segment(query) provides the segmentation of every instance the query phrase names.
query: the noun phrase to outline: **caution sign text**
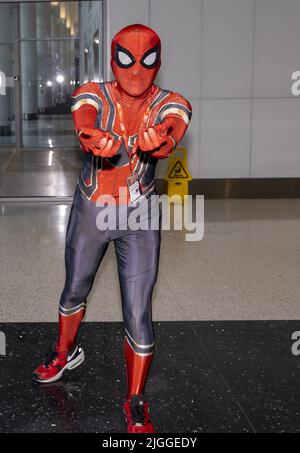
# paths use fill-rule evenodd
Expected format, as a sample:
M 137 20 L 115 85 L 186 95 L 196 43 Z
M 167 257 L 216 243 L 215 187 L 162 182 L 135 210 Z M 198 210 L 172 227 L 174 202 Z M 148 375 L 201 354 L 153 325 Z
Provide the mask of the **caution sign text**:
M 175 162 L 175 163 L 171 169 L 168 174 L 168 179 L 189 179 L 190 177 L 189 173 L 186 171 L 181 161 L 179 160 Z

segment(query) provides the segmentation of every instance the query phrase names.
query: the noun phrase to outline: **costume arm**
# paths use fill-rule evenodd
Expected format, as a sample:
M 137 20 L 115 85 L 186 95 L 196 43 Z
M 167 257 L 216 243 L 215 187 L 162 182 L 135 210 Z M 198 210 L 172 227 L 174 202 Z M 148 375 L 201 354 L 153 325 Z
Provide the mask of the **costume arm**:
M 102 107 L 102 101 L 99 95 L 96 84 L 89 82 L 76 89 L 72 95 L 72 102 L 71 109 L 75 130 L 79 139 L 82 127 L 91 128 L 95 128 L 97 116 L 99 112 Z M 81 147 L 86 153 L 90 150 L 79 141 Z
M 192 108 L 189 102 L 180 95 L 176 95 L 178 96 L 173 100 L 164 105 L 159 116 L 159 122 L 163 124 L 166 119 L 170 125 L 167 136 L 167 142 L 158 149 L 153 151 L 150 155 L 159 159 L 163 159 L 168 157 L 182 139 L 186 131 L 190 121 L 192 114 Z

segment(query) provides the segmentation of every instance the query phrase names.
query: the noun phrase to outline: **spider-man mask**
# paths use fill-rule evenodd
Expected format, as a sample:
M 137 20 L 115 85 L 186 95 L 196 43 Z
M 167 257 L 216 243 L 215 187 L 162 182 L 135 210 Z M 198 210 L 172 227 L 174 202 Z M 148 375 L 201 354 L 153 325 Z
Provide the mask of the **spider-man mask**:
M 161 64 L 161 41 L 157 34 L 150 28 L 140 24 L 134 24 L 126 27 L 119 31 L 114 37 L 112 41 L 111 56 L 111 66 L 115 77 L 122 90 L 128 95 L 136 97 L 142 96 L 152 85 Z

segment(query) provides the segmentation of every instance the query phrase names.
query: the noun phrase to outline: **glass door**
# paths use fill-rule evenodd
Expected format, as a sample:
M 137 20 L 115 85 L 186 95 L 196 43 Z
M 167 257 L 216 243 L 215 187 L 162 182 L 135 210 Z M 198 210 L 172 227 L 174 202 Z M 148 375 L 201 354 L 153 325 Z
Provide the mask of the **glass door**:
M 38 3 L 20 3 L 20 69 L 21 91 L 22 132 L 21 143 L 24 148 L 42 148 L 77 147 L 77 142 L 70 114 L 70 99 L 75 87 L 80 84 L 79 75 L 79 31 L 78 27 L 79 13 L 79 2 L 42 2 Z
M 103 76 L 103 26 L 102 1 L 86 1 L 44 2 L 0 2 L 0 198 L 41 197 L 72 197 L 80 169 L 82 156 L 74 130 L 70 109 L 72 94 L 76 87 L 87 81 L 101 81 Z
M 16 144 L 15 129 L 14 93 L 14 73 L 15 69 L 14 64 L 15 57 L 13 27 L 16 22 L 15 9 L 13 5 L 3 4 L 1 6 L 0 19 L 0 146 L 7 146 Z
M 13 65 L 13 43 L 5 44 L 0 43 L 0 69 L 1 67 L 0 76 L 0 146 L 7 145 L 11 145 L 15 144 L 15 125 L 14 102 L 14 88 Z
M 11 184 L 10 178 L 7 178 L 7 170 L 14 158 L 16 152 L 17 140 L 19 133 L 19 126 L 18 109 L 17 105 L 18 99 L 18 70 L 17 66 L 18 58 L 18 52 L 13 31 L 17 23 L 17 13 L 15 4 L 1 4 L 0 7 L 0 197 L 5 196 L 5 188 L 8 188 Z

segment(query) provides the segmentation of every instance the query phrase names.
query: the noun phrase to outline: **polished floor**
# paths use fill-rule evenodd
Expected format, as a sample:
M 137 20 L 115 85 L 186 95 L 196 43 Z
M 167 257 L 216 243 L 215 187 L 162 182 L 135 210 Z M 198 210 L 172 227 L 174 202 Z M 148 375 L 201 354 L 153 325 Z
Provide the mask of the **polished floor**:
M 0 197 L 69 197 L 73 195 L 75 185 L 79 175 L 82 162 L 82 155 L 79 149 L 67 149 L 63 150 L 55 149 L 49 149 L 37 150 L 33 148 L 16 151 L 13 149 L 0 149 Z
M 77 138 L 74 129 L 74 125 L 70 114 L 46 114 L 42 115 L 40 114 L 36 120 L 23 120 L 22 126 L 23 138 L 22 143 L 24 147 L 47 147 L 50 145 L 54 147 L 61 146 L 76 146 L 77 142 Z
M 82 161 L 82 155 L 80 151 L 72 120 L 71 115 L 41 115 L 35 120 L 23 120 L 22 127 L 22 143 L 23 149 L 17 151 L 12 147 L 6 147 L 2 145 L 11 143 L 8 137 L 0 136 L 0 193 L 0 197 L 69 197 L 73 195 L 75 184 L 79 174 Z M 9 138 L 13 141 L 13 136 Z
M 159 321 L 166 320 L 276 320 L 299 319 L 300 280 L 300 204 L 298 199 L 282 200 L 206 200 L 205 205 L 205 236 L 201 242 L 186 242 L 184 231 L 164 231 L 162 235 L 162 246 L 159 279 L 155 290 L 153 304 L 154 318 Z M 4 322 L 56 321 L 57 305 L 64 283 L 64 245 L 66 228 L 71 204 L 49 203 L 4 203 L 0 203 L 0 269 L 0 320 Z M 118 321 L 122 320 L 117 272 L 114 250 L 112 243 L 98 273 L 88 303 L 87 321 Z
M 156 344 L 156 356 L 151 370 L 146 392 L 151 408 L 152 419 L 159 433 L 300 433 L 300 413 L 299 406 L 300 384 L 300 360 L 291 353 L 291 334 L 299 328 L 299 323 L 294 321 L 286 322 L 187 322 L 155 322 Z M 0 432 L 81 432 L 120 433 L 125 432 L 122 410 L 122 403 L 125 393 L 125 373 L 122 354 L 123 326 L 118 323 L 85 323 L 81 329 L 79 340 L 86 353 L 86 361 L 81 367 L 65 375 L 60 382 L 43 386 L 33 383 L 31 379 L 32 371 L 42 357 L 48 345 L 56 337 L 57 325 L 50 323 L 1 324 L 0 329 L 6 334 L 8 355 L 0 357 Z
M 22 119 L 22 135 L 21 139 L 23 147 L 49 147 L 49 145 L 54 147 L 61 146 L 76 146 L 77 142 L 76 136 L 74 132 L 74 127 L 72 119 L 69 113 L 67 114 L 41 114 L 35 119 L 30 120 Z M 15 144 L 15 124 L 13 120 L 11 126 L 12 130 L 10 135 L 4 135 L 3 132 L 0 136 L 0 145 Z
M 300 358 L 291 352 L 293 332 L 299 331 L 300 261 L 300 204 L 298 199 L 256 200 L 205 200 L 205 235 L 201 242 L 185 242 L 185 231 L 163 231 L 159 278 L 153 299 L 157 352 L 147 389 L 153 419 L 159 432 L 171 433 L 190 432 L 300 432 Z M 65 376 L 62 382 L 44 387 L 32 384 L 30 375 L 57 334 L 57 305 L 64 282 L 64 247 L 66 228 L 71 205 L 68 201 L 29 202 L 0 200 L 0 331 L 6 335 L 7 356 L 0 356 L 0 432 L 125 432 L 121 406 L 125 391 L 125 379 L 122 354 L 123 325 L 116 263 L 112 243 L 100 268 L 89 300 L 86 321 L 81 328 L 80 341 L 86 352 L 87 360 L 80 368 Z M 81 163 L 68 152 L 50 154 L 49 150 L 36 156 L 33 150 L 19 153 L 8 150 L 0 159 L 0 196 L 27 196 L 72 195 Z M 48 158 L 49 170 L 44 168 Z

